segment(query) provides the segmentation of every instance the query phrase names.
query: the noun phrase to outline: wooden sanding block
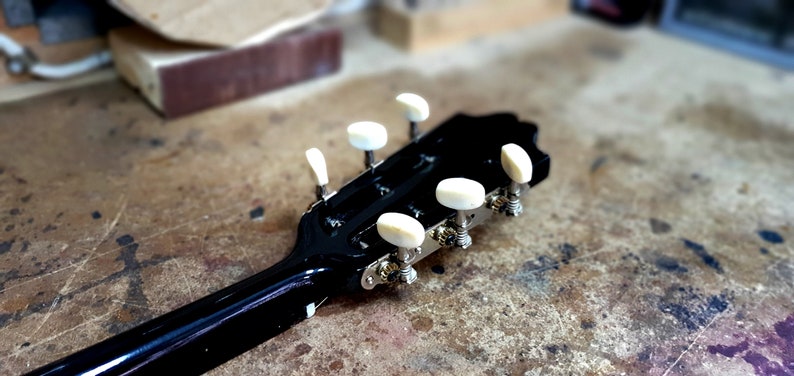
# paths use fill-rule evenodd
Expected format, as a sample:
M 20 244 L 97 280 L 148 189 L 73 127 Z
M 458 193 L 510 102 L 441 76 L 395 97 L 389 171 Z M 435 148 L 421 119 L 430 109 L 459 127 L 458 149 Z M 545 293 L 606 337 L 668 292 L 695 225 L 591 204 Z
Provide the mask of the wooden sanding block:
M 415 52 L 462 42 L 476 37 L 519 28 L 568 13 L 569 1 L 557 0 L 418 0 L 411 1 L 401 0 L 383 0 L 378 8 L 377 19 L 377 27 L 379 35 L 394 44 L 408 51 Z
M 168 118 L 184 115 L 286 86 L 295 83 L 330 74 L 338 70 L 341 65 L 342 35 L 340 30 L 332 28 L 301 30 L 257 44 L 223 49 L 208 49 L 171 42 L 141 27 L 135 26 L 110 31 L 109 41 L 117 71 L 133 86 L 139 89 L 143 96 Z

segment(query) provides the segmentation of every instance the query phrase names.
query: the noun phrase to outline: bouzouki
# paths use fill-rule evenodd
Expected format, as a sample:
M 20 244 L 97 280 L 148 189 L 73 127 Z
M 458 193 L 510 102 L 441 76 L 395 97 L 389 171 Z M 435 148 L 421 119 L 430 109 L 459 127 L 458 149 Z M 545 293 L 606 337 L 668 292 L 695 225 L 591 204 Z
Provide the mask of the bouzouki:
M 306 153 L 317 178 L 317 200 L 302 216 L 294 249 L 290 255 L 270 268 L 212 294 L 34 371 L 34 375 L 64 375 L 157 374 L 163 371 L 177 371 L 181 374 L 196 374 L 207 371 L 273 337 L 314 314 L 316 306 L 329 297 L 369 290 L 381 284 L 412 283 L 418 278 L 413 265 L 436 250 L 447 247 L 466 248 L 472 243 L 468 230 L 499 214 L 517 215 L 522 211 L 519 196 L 549 176 L 550 158 L 536 147 L 537 127 L 533 124 L 520 121 L 512 113 L 477 117 L 456 115 L 428 133 L 418 136 L 416 122 L 426 119 L 426 105 L 417 107 L 410 97 L 405 103 L 413 140 L 393 155 L 380 162 L 374 162 L 373 151 L 385 144 L 385 132 L 379 124 L 370 122 L 356 123 L 347 128 L 351 144 L 366 152 L 366 170 L 336 192 L 328 192 L 323 154 L 313 148 Z

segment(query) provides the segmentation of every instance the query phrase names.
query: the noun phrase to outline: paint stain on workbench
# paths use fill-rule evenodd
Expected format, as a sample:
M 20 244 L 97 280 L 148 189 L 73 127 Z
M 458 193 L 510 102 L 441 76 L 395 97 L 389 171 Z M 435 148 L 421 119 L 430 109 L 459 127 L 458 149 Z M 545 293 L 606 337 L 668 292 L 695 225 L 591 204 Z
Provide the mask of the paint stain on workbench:
M 655 266 L 661 270 L 677 273 L 684 273 L 689 272 L 687 268 L 679 264 L 678 260 L 664 255 L 660 255 L 654 262 Z
M 705 326 L 717 315 L 727 310 L 733 299 L 733 294 L 725 291 L 719 294 L 713 295 L 704 295 L 696 289 L 692 287 L 673 287 L 669 288 L 664 296 L 658 296 L 656 305 L 659 310 L 666 314 L 670 315 L 682 326 L 689 331 L 695 331 Z
M 549 352 L 549 353 L 553 355 L 557 355 L 559 353 L 565 353 L 569 352 L 569 347 L 565 344 L 560 345 L 554 344 L 550 345 L 545 346 L 545 350 Z
M 11 250 L 12 245 L 14 244 L 14 240 L 10 240 L 8 241 L 0 242 L 0 254 L 2 254 L 6 253 Z
M 119 246 L 127 246 L 134 243 L 134 239 L 131 235 L 127 234 L 126 234 L 116 239 L 116 241 Z
M 126 275 L 128 279 L 127 296 L 123 308 L 126 310 L 117 315 L 118 321 L 109 325 L 108 331 L 113 334 L 117 334 L 129 329 L 141 322 L 140 317 L 144 315 L 148 309 L 148 300 L 143 292 L 143 280 L 140 272 L 142 267 L 135 256 L 140 245 L 134 242 L 134 238 L 130 235 L 125 235 L 117 239 L 117 244 L 123 247 L 120 254 L 115 260 L 124 262 L 123 272 L 126 271 Z M 139 318 L 139 320 L 133 320 L 133 316 Z M 141 307 L 147 307 L 143 310 Z
M 745 340 L 735 345 L 713 345 L 707 347 L 708 352 L 712 354 L 719 354 L 726 357 L 732 358 L 737 354 L 745 351 L 749 348 L 749 344 L 747 340 Z
M 672 230 L 672 226 L 668 223 L 662 220 L 655 218 L 649 218 L 649 222 L 651 229 L 654 234 L 663 234 L 668 233 Z
M 568 243 L 563 243 L 556 248 L 561 254 L 560 261 L 564 264 L 568 264 L 572 258 L 574 258 L 578 253 L 578 249 L 574 246 Z
M 512 278 L 529 287 L 547 287 L 549 281 L 548 276 L 548 272 L 554 270 L 559 270 L 562 265 L 567 265 L 579 252 L 575 246 L 569 243 L 563 243 L 555 246 L 554 248 L 560 255 L 556 257 L 545 255 L 539 255 L 536 259 L 526 261 L 519 270 L 514 274 Z
M 780 244 L 784 242 L 784 238 L 778 233 L 774 231 L 768 230 L 760 230 L 756 233 L 765 241 L 772 244 Z
M 711 255 L 707 252 L 705 247 L 702 245 L 693 241 L 683 238 L 682 237 L 682 241 L 685 247 L 693 251 L 706 265 L 715 270 L 719 273 L 723 273 L 723 270 L 719 262 Z
M 299 343 L 293 350 L 289 355 L 288 358 L 293 359 L 301 357 L 311 352 L 312 350 L 312 346 L 308 344 L 304 343 Z
M 527 261 L 524 263 L 518 272 L 514 274 L 514 278 L 526 285 L 544 285 L 548 284 L 548 278 L 546 274 L 550 270 L 558 270 L 560 266 L 560 262 L 551 257 L 544 255 L 539 255 L 536 259 Z
M 249 212 L 249 216 L 251 220 L 256 221 L 263 221 L 264 217 L 265 211 L 263 206 L 257 206 L 257 207 L 253 209 Z
M 756 375 L 794 375 L 794 313 L 784 319 L 773 324 L 771 328 L 762 333 L 738 333 L 732 337 L 745 338 L 737 344 L 717 344 L 707 346 L 707 351 L 712 354 L 730 358 L 739 357 L 752 366 Z

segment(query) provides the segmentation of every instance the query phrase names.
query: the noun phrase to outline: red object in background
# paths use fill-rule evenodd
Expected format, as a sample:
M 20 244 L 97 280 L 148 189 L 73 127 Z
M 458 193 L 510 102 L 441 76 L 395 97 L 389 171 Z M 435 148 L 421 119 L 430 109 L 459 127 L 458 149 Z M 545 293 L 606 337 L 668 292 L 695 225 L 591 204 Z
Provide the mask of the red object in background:
M 640 23 L 646 18 L 655 3 L 655 0 L 572 0 L 571 4 L 574 11 L 588 15 L 605 21 L 611 24 L 628 26 Z

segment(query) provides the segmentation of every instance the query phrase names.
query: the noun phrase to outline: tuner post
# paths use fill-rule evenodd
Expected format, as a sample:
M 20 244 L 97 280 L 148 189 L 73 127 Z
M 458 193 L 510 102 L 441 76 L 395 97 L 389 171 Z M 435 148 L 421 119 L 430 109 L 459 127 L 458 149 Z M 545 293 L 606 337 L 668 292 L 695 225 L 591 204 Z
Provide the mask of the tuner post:
M 365 152 L 364 159 L 364 163 L 367 169 L 371 169 L 375 166 L 375 162 L 374 151 L 372 150 L 366 150 Z
M 405 118 L 409 121 L 409 136 L 412 140 L 416 140 L 419 136 L 419 132 L 418 123 L 426 120 L 430 116 L 429 106 L 426 100 L 417 94 L 409 93 L 402 93 L 396 97 L 397 102 L 403 106 Z
M 455 245 L 461 248 L 466 249 L 472 245 L 472 239 L 468 232 L 469 224 L 468 215 L 462 210 L 457 212 L 454 224 L 456 234 L 455 239 Z
M 363 121 L 350 124 L 347 129 L 349 142 L 355 148 L 364 151 L 364 162 L 367 169 L 373 169 L 376 164 L 375 162 L 374 151 L 386 146 L 388 135 L 384 126 L 378 123 L 369 121 Z
M 400 277 L 400 281 L 407 284 L 411 284 L 417 280 L 417 273 L 411 264 L 415 257 L 418 246 L 416 248 L 410 249 L 402 247 L 398 247 L 397 253 L 397 257 L 399 269 Z
M 521 184 L 514 181 L 511 181 L 506 191 L 507 202 L 505 209 L 505 214 L 508 216 L 516 216 L 520 215 L 523 211 L 523 206 L 520 200 L 521 188 Z
M 436 197 L 439 203 L 444 206 L 457 211 L 453 221 L 453 225 L 455 232 L 455 245 L 466 250 L 473 243 L 468 231 L 470 223 L 470 218 L 466 211 L 476 209 L 483 205 L 485 198 L 485 191 L 483 186 L 478 182 L 464 178 L 450 178 L 441 181 L 437 186 L 436 191 Z

